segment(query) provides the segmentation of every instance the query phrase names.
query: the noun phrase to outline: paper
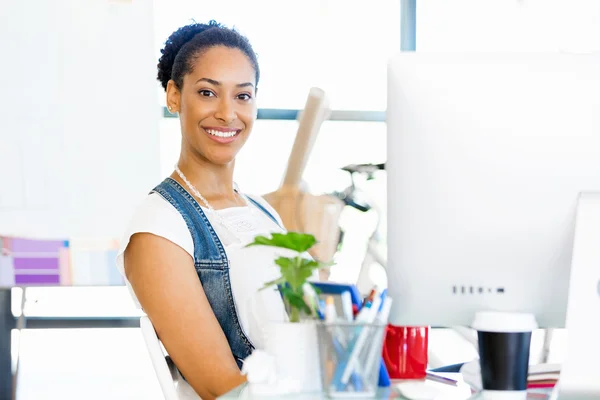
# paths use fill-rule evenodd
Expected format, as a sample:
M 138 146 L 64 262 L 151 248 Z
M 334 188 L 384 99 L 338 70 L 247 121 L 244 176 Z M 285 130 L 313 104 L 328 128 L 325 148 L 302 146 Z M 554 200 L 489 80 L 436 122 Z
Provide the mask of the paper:
M 64 248 L 68 248 L 68 241 L 62 240 L 41 240 L 13 238 L 9 241 L 8 251 L 13 260 L 14 274 L 15 285 L 56 285 L 60 284 L 60 277 L 59 260 L 60 250 Z
M 114 240 L 42 240 L 6 237 L 0 237 L 0 287 L 25 286 L 107 286 L 124 285 L 124 281 L 116 266 L 116 258 L 118 243 Z

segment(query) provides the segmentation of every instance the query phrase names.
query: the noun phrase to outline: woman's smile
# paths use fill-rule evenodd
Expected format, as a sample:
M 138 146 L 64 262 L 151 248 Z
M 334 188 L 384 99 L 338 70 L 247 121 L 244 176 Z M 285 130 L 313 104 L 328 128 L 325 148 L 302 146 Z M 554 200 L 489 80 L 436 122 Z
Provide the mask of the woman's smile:
M 213 140 L 217 142 L 222 144 L 226 144 L 230 143 L 234 141 L 238 138 L 241 129 L 228 128 L 220 127 L 201 127 L 204 132 Z

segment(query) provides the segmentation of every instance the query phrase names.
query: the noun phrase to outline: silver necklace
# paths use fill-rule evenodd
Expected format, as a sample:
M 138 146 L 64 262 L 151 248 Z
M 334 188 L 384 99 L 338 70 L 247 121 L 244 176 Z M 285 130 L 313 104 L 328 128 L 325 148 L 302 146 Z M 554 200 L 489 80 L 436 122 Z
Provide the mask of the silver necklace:
M 201 200 L 201 201 L 212 215 L 214 215 L 219 221 L 221 225 L 222 225 L 231 232 L 235 234 L 237 230 L 233 228 L 230 224 L 225 221 L 222 217 L 210 204 L 191 182 L 187 178 L 179 168 L 177 164 L 175 166 L 175 170 L 179 176 L 184 182 L 188 188 L 194 196 Z M 235 190 L 245 202 L 251 211 L 252 213 L 252 208 L 249 203 L 245 196 Z

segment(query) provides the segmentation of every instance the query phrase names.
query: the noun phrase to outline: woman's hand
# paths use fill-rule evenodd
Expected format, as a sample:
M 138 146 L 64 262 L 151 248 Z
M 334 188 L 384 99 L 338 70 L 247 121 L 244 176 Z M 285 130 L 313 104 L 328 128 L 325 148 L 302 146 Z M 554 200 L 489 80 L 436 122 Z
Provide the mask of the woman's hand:
M 167 239 L 148 233 L 138 233 L 132 236 L 124 255 L 125 273 L 142 307 L 152 322 L 161 341 L 172 359 L 187 381 L 203 400 L 214 399 L 244 382 L 245 378 L 240 372 L 224 334 L 211 308 L 195 269 L 193 260 L 187 252 Z

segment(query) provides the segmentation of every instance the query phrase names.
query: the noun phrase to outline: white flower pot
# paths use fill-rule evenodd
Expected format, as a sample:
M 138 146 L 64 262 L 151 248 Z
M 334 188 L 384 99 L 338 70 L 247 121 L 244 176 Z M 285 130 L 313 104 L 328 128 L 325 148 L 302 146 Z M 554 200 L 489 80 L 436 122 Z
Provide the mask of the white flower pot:
M 307 321 L 298 323 L 282 322 L 271 322 L 267 327 L 266 352 L 275 359 L 277 379 L 279 381 L 286 381 L 292 391 L 308 393 L 320 392 L 322 387 L 316 323 Z

